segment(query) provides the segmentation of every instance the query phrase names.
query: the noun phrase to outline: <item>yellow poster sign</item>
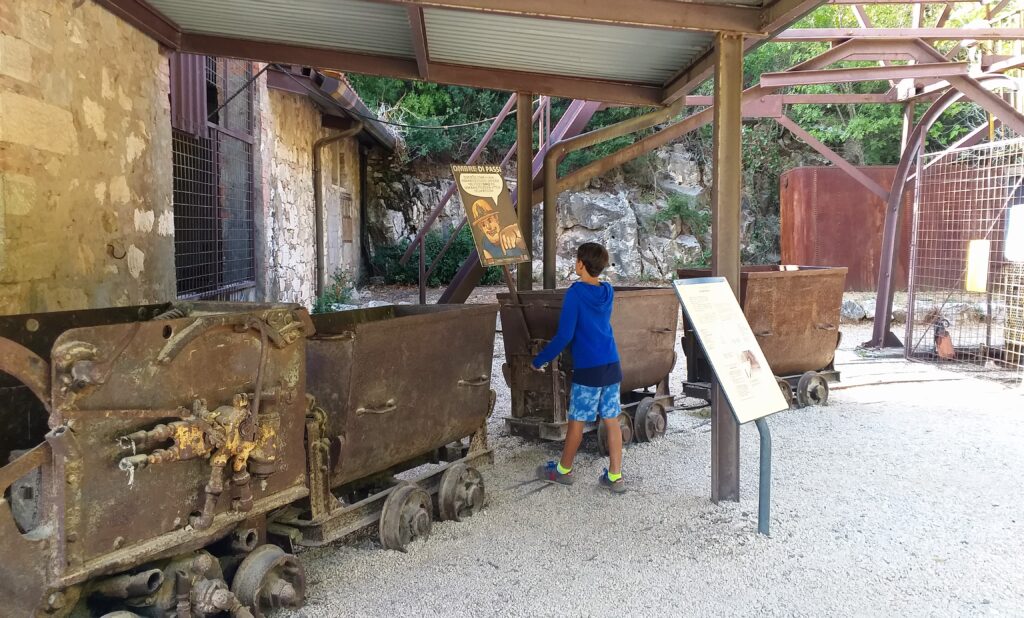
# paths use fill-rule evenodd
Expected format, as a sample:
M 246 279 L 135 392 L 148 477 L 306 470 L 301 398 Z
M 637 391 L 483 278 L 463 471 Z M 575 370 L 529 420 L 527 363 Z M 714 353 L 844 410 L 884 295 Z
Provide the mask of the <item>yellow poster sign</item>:
M 481 166 L 453 165 L 452 169 L 482 265 L 487 266 L 499 266 L 531 261 L 531 257 L 526 247 L 500 166 Z

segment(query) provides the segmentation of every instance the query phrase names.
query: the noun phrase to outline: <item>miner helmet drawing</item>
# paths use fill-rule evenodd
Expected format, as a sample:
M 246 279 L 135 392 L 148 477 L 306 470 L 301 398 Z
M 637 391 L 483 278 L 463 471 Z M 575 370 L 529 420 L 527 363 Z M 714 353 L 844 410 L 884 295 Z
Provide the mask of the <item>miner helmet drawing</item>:
M 501 227 L 498 211 L 488 199 L 481 198 L 473 202 L 471 206 L 472 226 L 481 232 L 481 242 L 480 246 L 485 260 L 499 260 L 525 256 L 525 245 L 517 224 Z

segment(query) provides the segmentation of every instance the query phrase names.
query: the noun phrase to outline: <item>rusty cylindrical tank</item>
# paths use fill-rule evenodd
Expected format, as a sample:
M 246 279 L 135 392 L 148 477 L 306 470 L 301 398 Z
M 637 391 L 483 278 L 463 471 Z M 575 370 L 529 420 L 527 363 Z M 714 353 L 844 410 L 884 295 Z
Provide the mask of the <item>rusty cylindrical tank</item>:
M 821 370 L 831 365 L 839 342 L 839 322 L 847 268 L 794 266 L 743 266 L 741 273 L 740 305 L 774 375 L 787 376 Z M 681 279 L 710 277 L 709 269 L 679 269 L 676 276 Z M 695 378 L 696 370 L 691 371 L 689 346 L 684 342 L 684 350 L 688 356 L 688 380 Z M 684 318 L 684 337 L 690 337 L 689 327 Z
M 571 384 L 571 353 L 567 348 L 557 363 L 553 363 L 543 375 L 530 369 L 530 363 L 541 345 L 554 338 L 566 290 L 519 291 L 520 305 L 514 305 L 509 293 L 498 294 L 506 361 L 503 372 L 512 393 L 512 416 L 508 424 L 515 433 L 536 434 L 545 439 L 563 439 L 569 383 Z M 632 391 L 659 386 L 662 395 L 667 395 L 667 379 L 675 363 L 674 350 L 679 307 L 674 291 L 668 288 L 616 287 L 611 321 L 622 367 L 623 379 L 621 386 L 625 403 L 635 403 Z M 527 429 L 526 419 L 540 425 L 536 430 Z M 523 327 L 524 317 L 529 336 Z
M 196 551 L 229 535 L 241 525 L 258 526 L 266 513 L 306 496 L 303 421 L 306 413 L 304 341 L 312 329 L 307 312 L 299 306 L 220 303 L 185 303 L 0 317 L 0 390 L 0 488 L 14 499 L 0 502 L 0 592 L 9 615 L 63 615 L 83 605 L 89 596 L 110 598 L 159 587 L 153 598 L 174 599 L 175 578 L 146 573 L 144 585 L 114 585 L 120 578 L 98 583 L 97 577 L 127 573 L 134 576 L 138 567 L 163 568 L 157 561 Z M 190 572 L 188 584 L 223 589 L 219 597 L 229 598 L 228 583 L 210 569 Z M 215 472 L 213 450 L 225 457 L 221 475 Z M 145 611 L 164 612 L 171 608 L 152 605 Z

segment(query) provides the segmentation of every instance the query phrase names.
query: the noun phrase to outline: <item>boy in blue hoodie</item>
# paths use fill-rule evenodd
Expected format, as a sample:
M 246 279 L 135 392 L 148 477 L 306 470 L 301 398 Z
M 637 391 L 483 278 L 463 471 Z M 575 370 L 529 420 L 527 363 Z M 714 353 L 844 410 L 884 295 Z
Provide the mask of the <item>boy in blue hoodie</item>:
M 600 477 L 600 484 L 615 493 L 625 492 L 625 484 L 621 475 L 622 452 L 622 436 L 619 424 L 621 368 L 610 322 L 614 293 L 611 284 L 599 282 L 598 277 L 609 263 L 609 253 L 598 243 L 583 243 L 578 249 L 575 270 L 580 279 L 566 291 L 556 335 L 533 361 L 534 368 L 539 370 L 556 358 L 571 341 L 573 362 L 573 378 L 568 415 L 568 428 L 561 460 L 548 462 L 539 466 L 538 473 L 542 479 L 569 485 L 573 484 L 572 467 L 575 455 L 581 443 L 585 424 L 600 419 L 606 426 L 609 457 L 609 466 Z

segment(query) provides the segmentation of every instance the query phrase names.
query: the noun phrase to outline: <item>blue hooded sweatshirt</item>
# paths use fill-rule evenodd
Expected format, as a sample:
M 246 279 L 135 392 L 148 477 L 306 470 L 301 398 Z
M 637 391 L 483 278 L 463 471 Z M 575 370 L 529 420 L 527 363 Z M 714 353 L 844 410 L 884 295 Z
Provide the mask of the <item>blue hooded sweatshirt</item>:
M 610 322 L 613 307 L 614 291 L 611 285 L 605 282 L 598 286 L 578 282 L 569 287 L 565 295 L 556 335 L 534 360 L 533 365 L 538 368 L 550 362 L 561 353 L 570 342 L 574 368 L 573 383 L 589 386 L 607 386 L 621 381 L 621 371 L 618 354 Z

